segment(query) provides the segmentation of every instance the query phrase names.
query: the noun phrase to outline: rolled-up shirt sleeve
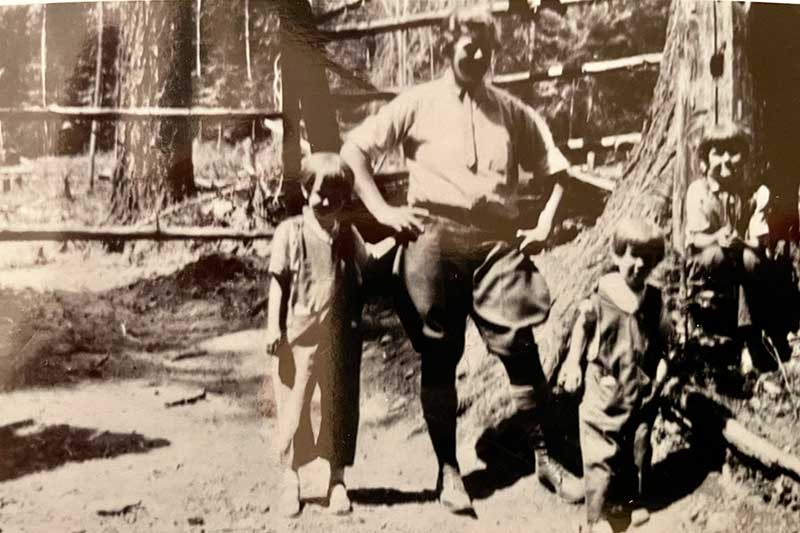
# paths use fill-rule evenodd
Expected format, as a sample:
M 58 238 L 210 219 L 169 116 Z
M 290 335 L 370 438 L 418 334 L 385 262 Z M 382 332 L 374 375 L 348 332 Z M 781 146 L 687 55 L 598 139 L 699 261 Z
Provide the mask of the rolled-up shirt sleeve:
M 570 165 L 566 158 L 557 146 L 550 130 L 544 119 L 532 108 L 526 105 L 521 105 L 517 113 L 516 138 L 517 142 L 516 151 L 518 162 L 523 169 L 533 173 L 534 177 L 542 177 L 551 176 L 568 169 Z
M 400 144 L 407 136 L 414 122 L 417 107 L 415 93 L 411 91 L 400 95 L 385 105 L 376 113 L 368 117 L 358 126 L 349 132 L 346 136 L 346 140 L 352 143 L 368 156 L 373 157 Z

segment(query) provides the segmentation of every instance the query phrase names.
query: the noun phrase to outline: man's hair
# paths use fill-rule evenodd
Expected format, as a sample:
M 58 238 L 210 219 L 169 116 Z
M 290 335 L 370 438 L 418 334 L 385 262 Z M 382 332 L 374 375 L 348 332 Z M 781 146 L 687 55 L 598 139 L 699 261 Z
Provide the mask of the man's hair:
M 442 33 L 444 40 L 444 52 L 447 57 L 452 56 L 454 46 L 463 33 L 465 29 L 479 33 L 486 33 L 492 50 L 496 50 L 500 44 L 490 5 L 457 6 L 443 22 Z
M 352 193 L 354 183 L 354 179 L 352 171 L 341 159 L 337 153 L 331 152 L 318 152 L 307 155 L 302 159 L 301 166 L 301 184 L 304 190 L 309 194 L 313 189 L 314 183 L 318 180 L 329 182 L 332 187 L 346 197 Z
M 664 238 L 660 230 L 653 224 L 646 220 L 639 218 L 628 217 L 620 221 L 615 228 L 612 243 L 613 253 L 618 256 L 624 255 L 629 246 L 632 254 L 645 260 L 649 268 L 653 268 L 664 258 L 665 252 Z
M 712 147 L 716 147 L 734 153 L 739 153 L 745 158 L 749 155 L 750 145 L 750 134 L 748 129 L 734 122 L 726 121 L 721 123 L 708 126 L 705 129 L 698 147 L 698 157 L 700 162 L 708 162 L 708 155 Z

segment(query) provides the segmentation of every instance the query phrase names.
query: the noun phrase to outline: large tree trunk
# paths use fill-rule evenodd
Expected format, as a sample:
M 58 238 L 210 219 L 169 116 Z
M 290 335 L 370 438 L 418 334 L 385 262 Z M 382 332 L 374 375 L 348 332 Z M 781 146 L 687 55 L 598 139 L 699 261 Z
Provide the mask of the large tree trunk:
M 341 144 L 335 108 L 332 101 L 325 69 L 328 62 L 322 40 L 315 25 L 315 19 L 310 5 L 306 1 L 280 0 L 273 3 L 280 17 L 282 101 L 283 123 L 282 155 L 286 206 L 289 213 L 299 212 L 303 202 L 299 186 L 300 161 L 302 156 L 300 119 L 305 123 L 308 140 L 312 152 L 327 151 L 338 152 Z
M 773 180 L 784 195 L 794 195 L 782 203 L 795 205 L 780 211 L 779 219 L 796 228 L 798 150 L 790 151 L 788 139 L 795 139 L 800 113 L 787 105 L 791 95 L 778 89 L 787 72 L 800 73 L 797 54 L 789 55 L 784 51 L 788 40 L 797 51 L 796 25 L 765 22 L 789 16 L 775 11 L 793 11 L 796 22 L 798 7 L 785 6 L 747 5 L 743 3 L 684 0 L 672 0 L 663 59 L 642 141 L 635 150 L 620 182 L 595 226 L 581 234 L 573 241 L 540 256 L 536 261 L 549 283 L 555 302 L 548 321 L 535 332 L 546 371 L 551 377 L 559 365 L 577 301 L 589 294 L 601 273 L 607 266 L 613 228 L 622 217 L 636 215 L 650 219 L 666 230 L 673 249 L 680 252 L 683 245 L 683 199 L 688 183 L 699 175 L 695 152 L 704 124 L 730 119 L 748 126 L 754 133 L 754 157 L 746 172 L 750 184 L 769 180 L 764 173 L 766 167 L 782 169 Z M 478 410 L 489 414 L 490 421 L 508 413 L 490 407 L 501 404 L 504 376 L 498 372 L 496 378 L 471 380 L 462 390 L 467 404 L 485 404 Z M 786 143 L 774 140 L 782 130 L 791 132 Z M 784 161 L 788 152 L 794 165 L 788 168 Z M 774 41 L 784 43 L 784 49 L 778 53 Z M 781 57 L 795 64 L 788 71 Z M 722 52 L 717 60 L 711 61 L 717 51 Z M 783 87 L 792 87 L 791 82 L 785 81 Z
M 123 107 L 190 107 L 192 103 L 191 75 L 193 63 L 192 33 L 193 29 L 192 1 L 188 0 L 165 2 L 149 1 L 121 4 L 120 74 L 121 78 L 121 93 L 119 105 Z M 191 121 L 187 118 L 172 118 L 153 121 L 127 122 L 119 126 L 119 160 L 115 171 L 112 211 L 117 221 L 128 222 L 149 215 L 166 205 L 179 201 L 196 193 L 193 175 L 191 132 Z

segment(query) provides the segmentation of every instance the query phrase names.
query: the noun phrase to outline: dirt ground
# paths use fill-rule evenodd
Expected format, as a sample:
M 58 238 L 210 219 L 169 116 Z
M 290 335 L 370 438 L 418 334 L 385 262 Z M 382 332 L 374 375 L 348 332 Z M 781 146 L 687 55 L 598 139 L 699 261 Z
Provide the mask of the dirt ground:
M 538 484 L 526 453 L 502 427 L 485 427 L 491 414 L 464 403 L 459 428 L 459 455 L 468 489 L 475 500 L 476 517 L 453 517 L 438 506 L 434 495 L 435 463 L 418 405 L 419 364 L 386 300 L 379 298 L 365 312 L 366 344 L 362 375 L 362 418 L 356 464 L 347 474 L 354 511 L 349 517 L 334 517 L 325 511 L 326 470 L 317 462 L 301 470 L 304 507 L 298 520 L 280 519 L 273 510 L 278 472 L 271 448 L 275 422 L 268 359 L 262 349 L 263 258 L 163 251 L 160 261 L 143 262 L 82 250 L 47 264 L 17 266 L 0 271 L 0 506 L 1 532 L 188 531 L 575 531 L 584 510 L 564 503 Z M 631 531 L 800 532 L 796 509 L 768 500 L 758 486 L 737 474 L 738 470 L 695 443 L 690 447 L 672 446 L 657 453 L 655 495 L 647 503 L 653 513 L 649 522 Z M 467 390 L 500 370 L 485 358 L 472 330 L 459 376 L 459 389 Z

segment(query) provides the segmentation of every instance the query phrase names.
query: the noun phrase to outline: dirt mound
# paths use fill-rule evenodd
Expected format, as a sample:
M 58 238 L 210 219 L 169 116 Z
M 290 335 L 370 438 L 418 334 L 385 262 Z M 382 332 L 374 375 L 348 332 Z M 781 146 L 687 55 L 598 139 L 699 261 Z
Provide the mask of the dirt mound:
M 220 253 L 215 253 L 203 257 L 175 273 L 138 281 L 125 287 L 111 291 L 112 297 L 118 306 L 131 311 L 126 318 L 133 335 L 152 337 L 148 332 L 153 329 L 182 330 L 181 322 L 188 319 L 195 322 L 195 329 L 202 328 L 203 321 L 217 322 L 223 320 L 229 323 L 219 325 L 226 332 L 252 326 L 263 306 L 266 290 L 267 277 L 266 264 L 263 258 Z M 168 345 L 170 341 L 168 334 L 164 340 Z
M 215 290 L 221 284 L 232 281 L 237 281 L 243 279 L 251 279 L 257 276 L 259 272 L 253 258 L 242 258 L 234 256 L 221 254 L 213 254 L 201 258 L 196 262 L 188 265 L 175 276 L 176 285 L 183 289 Z
M 0 390 L 6 390 L 77 382 L 85 379 L 137 377 L 146 372 L 140 363 L 125 356 L 126 350 L 152 351 L 191 346 L 209 337 L 256 326 L 262 318 L 253 312 L 265 298 L 266 270 L 262 259 L 255 257 L 240 257 L 229 254 L 210 254 L 172 274 L 138 281 L 128 286 L 100 293 L 63 291 L 40 293 L 33 291 L 0 290 Z

